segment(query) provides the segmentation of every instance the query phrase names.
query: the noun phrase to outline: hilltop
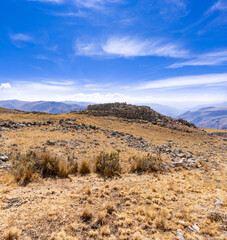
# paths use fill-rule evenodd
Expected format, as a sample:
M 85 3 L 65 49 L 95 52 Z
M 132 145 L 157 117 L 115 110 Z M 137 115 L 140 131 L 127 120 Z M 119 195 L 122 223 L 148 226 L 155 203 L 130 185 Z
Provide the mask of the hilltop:
M 0 233 L 1 239 L 39 240 L 65 240 L 106 239 L 137 240 L 152 239 L 181 240 L 185 239 L 224 240 L 226 236 L 226 225 L 227 221 L 226 210 L 226 142 L 221 133 L 225 134 L 227 130 L 202 130 L 191 125 L 162 115 L 149 108 L 115 103 L 111 105 L 101 105 L 89 106 L 86 111 L 61 114 L 50 114 L 19 112 L 0 113 Z M 121 108 L 128 110 L 123 117 Z M 146 114 L 140 116 L 141 112 L 146 111 Z
M 185 120 L 181 119 L 174 119 L 161 114 L 155 111 L 149 107 L 147 106 L 139 106 L 123 103 L 108 103 L 104 104 L 101 104 L 89 105 L 86 110 L 81 111 L 81 113 L 86 114 L 88 114 L 96 116 L 112 116 L 129 119 L 138 120 L 142 120 L 150 122 L 155 125 L 161 126 L 162 127 L 166 127 L 174 129 L 183 130 L 187 130 L 183 127 L 195 127 L 193 123 L 190 123 Z

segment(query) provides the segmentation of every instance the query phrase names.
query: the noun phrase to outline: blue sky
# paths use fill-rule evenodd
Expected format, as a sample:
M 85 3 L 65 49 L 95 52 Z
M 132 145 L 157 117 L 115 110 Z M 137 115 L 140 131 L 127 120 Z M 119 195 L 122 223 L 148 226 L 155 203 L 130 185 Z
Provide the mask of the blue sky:
M 202 0 L 198 1 L 190 0 L 55 0 L 1 0 L 0 14 L 0 100 L 14 99 L 27 100 L 49 100 L 62 101 L 67 100 L 97 102 L 109 102 L 122 101 L 132 103 L 158 103 L 178 107 L 189 107 L 201 104 L 210 104 L 227 101 L 227 0 Z

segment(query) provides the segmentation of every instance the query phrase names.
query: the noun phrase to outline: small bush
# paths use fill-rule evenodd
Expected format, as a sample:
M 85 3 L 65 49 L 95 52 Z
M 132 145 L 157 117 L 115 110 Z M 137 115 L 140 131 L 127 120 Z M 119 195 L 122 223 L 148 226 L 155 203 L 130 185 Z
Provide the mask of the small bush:
M 90 168 L 87 161 L 85 160 L 83 160 L 81 164 L 81 166 L 79 172 L 84 175 L 90 173 L 90 171 L 91 173 Z
M 43 177 L 55 176 L 62 177 L 60 178 L 68 177 L 69 171 L 69 166 L 67 162 L 63 160 L 58 159 L 56 156 L 52 156 L 48 153 L 46 152 L 38 153 L 30 151 L 30 152 L 24 154 L 20 154 L 20 153 L 13 156 L 11 156 L 12 160 L 12 167 L 10 170 L 10 174 L 12 174 L 16 182 L 17 182 L 22 185 L 24 185 L 31 181 L 34 174 L 34 173 L 38 173 L 39 174 Z
M 147 156 L 140 157 L 136 156 L 130 157 L 129 162 L 132 163 L 131 170 L 131 172 L 154 172 L 161 171 L 163 167 L 163 161 L 160 155 L 161 154 L 154 154 L 156 155 L 150 154 L 145 155 Z
M 119 160 L 119 151 L 118 153 L 114 153 L 114 152 L 109 154 L 109 153 L 102 152 L 97 156 L 96 161 L 96 172 L 105 177 L 110 177 L 120 173 L 121 172 L 121 168 Z

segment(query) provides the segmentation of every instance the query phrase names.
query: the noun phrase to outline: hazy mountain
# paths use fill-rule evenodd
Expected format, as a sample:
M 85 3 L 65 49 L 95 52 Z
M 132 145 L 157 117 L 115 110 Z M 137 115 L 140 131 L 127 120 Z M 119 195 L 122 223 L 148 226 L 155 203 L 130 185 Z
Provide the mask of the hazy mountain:
M 23 111 L 37 111 L 51 113 L 64 113 L 74 111 L 79 111 L 84 109 L 88 106 L 86 105 L 76 104 L 76 102 L 72 105 L 61 102 L 41 101 L 33 102 L 14 100 L 8 100 L 4 101 L 0 101 L 0 107 L 2 107 L 10 109 L 17 109 Z
M 71 105 L 75 105 L 79 106 L 77 105 L 82 106 L 86 106 L 91 105 L 96 103 L 89 102 L 85 102 L 71 101 L 63 101 L 63 103 Z
M 145 104 L 145 105 L 150 107 L 154 110 L 164 115 L 169 116 L 174 118 L 178 116 L 178 115 L 182 113 L 182 111 L 178 109 L 165 105 L 162 105 L 154 103 L 149 103 L 151 104 Z
M 193 111 L 189 111 L 179 116 L 179 118 L 182 118 L 186 120 L 195 124 L 196 126 L 201 127 L 208 128 L 227 129 L 227 108 L 215 107 L 209 107 L 207 108 L 203 108 L 197 111 L 191 112 Z
M 212 108 L 210 107 L 215 108 L 219 108 L 219 107 L 223 108 L 227 108 L 227 102 L 222 102 L 224 103 L 219 103 L 207 104 L 199 105 L 192 108 L 188 109 L 188 111 L 197 111 L 203 108 Z

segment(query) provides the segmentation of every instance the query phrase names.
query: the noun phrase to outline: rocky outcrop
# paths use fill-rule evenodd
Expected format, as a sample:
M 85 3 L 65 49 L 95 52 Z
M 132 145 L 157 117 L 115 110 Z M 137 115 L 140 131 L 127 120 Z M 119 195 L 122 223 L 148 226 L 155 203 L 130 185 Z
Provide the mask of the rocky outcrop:
M 37 121 L 31 122 L 19 122 L 19 123 L 9 120 L 11 121 L 1 121 L 1 118 L 0 120 L 0 132 L 1 130 L 10 129 L 15 129 L 25 127 L 35 126 L 54 125 L 53 121 L 35 122 Z
M 91 114 L 89 115 L 100 116 L 112 116 L 129 119 L 138 119 L 147 121 L 160 126 L 167 127 L 174 129 L 182 130 L 182 126 L 192 127 L 195 128 L 195 125 L 186 121 L 187 120 L 179 119 L 174 119 L 170 117 L 160 114 L 149 107 L 147 106 L 137 106 L 124 103 L 106 103 L 108 104 L 103 104 L 89 105 L 86 110 L 81 111 L 80 113 Z

